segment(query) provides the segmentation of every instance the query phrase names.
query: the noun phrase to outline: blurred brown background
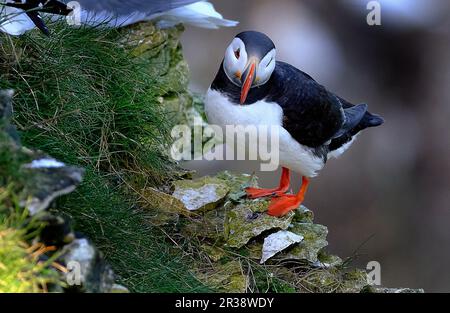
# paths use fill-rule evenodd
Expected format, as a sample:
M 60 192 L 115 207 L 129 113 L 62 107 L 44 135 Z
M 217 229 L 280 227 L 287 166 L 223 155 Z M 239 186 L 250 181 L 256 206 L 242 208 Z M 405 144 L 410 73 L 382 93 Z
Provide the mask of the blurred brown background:
M 279 60 L 286 61 L 308 73 L 332 91 L 355 103 L 367 102 L 371 111 L 382 115 L 386 121 L 384 126 L 363 132 L 351 149 L 338 160 L 330 160 L 319 177 L 313 180 L 305 204 L 316 213 L 316 222 L 329 226 L 329 250 L 343 257 L 352 255 L 359 246 L 357 265 L 364 267 L 371 259 L 381 263 L 382 284 L 386 286 L 423 288 L 427 291 L 450 291 L 450 165 L 450 2 L 443 0 L 411 0 L 381 1 L 381 26 L 367 26 L 366 19 L 368 1 L 362 0 L 284 0 L 280 1 L 258 0 L 213 0 L 216 9 L 226 17 L 240 21 L 238 28 L 214 30 L 188 28 L 183 36 L 184 51 L 191 68 L 193 90 L 204 93 L 214 78 L 227 46 L 236 33 L 245 30 L 257 30 L 267 33 L 276 44 Z M 262 186 L 271 187 L 278 183 L 279 173 L 260 173 L 258 164 L 243 162 L 199 162 L 189 162 L 189 167 L 199 170 L 200 174 L 214 173 L 223 169 L 238 170 L 248 172 L 257 171 Z M 299 187 L 300 177 L 294 176 L 294 191 Z

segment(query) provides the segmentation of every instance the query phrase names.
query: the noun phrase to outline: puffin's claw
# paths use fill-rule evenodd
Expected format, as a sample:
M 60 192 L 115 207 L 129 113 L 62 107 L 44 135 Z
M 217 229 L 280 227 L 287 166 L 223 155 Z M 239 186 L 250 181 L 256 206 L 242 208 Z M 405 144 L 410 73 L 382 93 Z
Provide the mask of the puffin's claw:
M 290 182 L 290 174 L 289 169 L 283 167 L 279 185 L 277 188 L 267 189 L 254 188 L 252 187 L 245 188 L 248 197 L 252 199 L 268 196 L 280 196 L 287 192 L 289 188 Z
M 301 205 L 303 201 L 308 187 L 309 181 L 306 177 L 302 177 L 302 185 L 298 194 L 294 195 L 283 195 L 279 197 L 272 199 L 268 209 L 268 214 L 272 216 L 280 217 L 285 215 L 292 210 L 296 209 Z
M 293 210 L 300 206 L 303 201 L 303 199 L 297 197 L 297 195 L 282 195 L 282 196 L 275 198 L 272 199 L 269 206 L 268 211 L 267 213 L 272 216 L 280 217 L 285 215 L 292 210 Z

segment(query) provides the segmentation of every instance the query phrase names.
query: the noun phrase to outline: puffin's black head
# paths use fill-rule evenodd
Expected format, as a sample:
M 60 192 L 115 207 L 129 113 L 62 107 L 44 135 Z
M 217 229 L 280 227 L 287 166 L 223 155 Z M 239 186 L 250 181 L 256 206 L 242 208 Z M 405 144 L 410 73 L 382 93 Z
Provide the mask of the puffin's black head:
M 223 68 L 227 76 L 233 83 L 241 88 L 241 94 L 240 101 L 242 105 L 245 101 L 250 88 L 264 84 L 269 80 L 275 67 L 275 63 L 276 49 L 274 44 L 269 37 L 262 33 L 254 31 L 245 31 L 237 35 L 228 47 L 226 51 L 223 63 Z

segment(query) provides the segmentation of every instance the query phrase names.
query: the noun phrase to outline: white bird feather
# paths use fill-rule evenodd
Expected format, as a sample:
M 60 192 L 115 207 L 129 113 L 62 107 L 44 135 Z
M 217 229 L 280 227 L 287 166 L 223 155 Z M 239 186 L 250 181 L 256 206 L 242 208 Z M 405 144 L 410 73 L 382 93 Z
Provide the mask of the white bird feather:
M 14 36 L 21 35 L 27 31 L 35 28 L 35 24 L 31 20 L 24 12 L 23 10 L 18 9 L 4 6 L 0 6 L 0 31 L 7 33 Z

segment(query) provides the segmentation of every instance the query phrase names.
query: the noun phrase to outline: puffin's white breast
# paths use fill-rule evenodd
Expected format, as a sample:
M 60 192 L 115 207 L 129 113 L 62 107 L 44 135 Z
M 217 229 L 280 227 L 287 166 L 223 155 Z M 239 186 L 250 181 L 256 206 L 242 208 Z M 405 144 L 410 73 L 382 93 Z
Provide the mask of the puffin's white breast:
M 234 126 L 239 125 L 246 126 L 250 125 L 261 126 L 274 126 L 278 127 L 279 139 L 279 157 L 280 165 L 288 168 L 304 176 L 311 177 L 316 176 L 318 171 L 322 169 L 324 165 L 323 160 L 315 155 L 312 149 L 302 145 L 297 142 L 282 125 L 283 114 L 283 110 L 277 103 L 261 100 L 249 105 L 241 105 L 233 103 L 226 96 L 215 90 L 209 89 L 205 98 L 205 110 L 209 124 L 217 125 L 224 128 L 228 125 Z

